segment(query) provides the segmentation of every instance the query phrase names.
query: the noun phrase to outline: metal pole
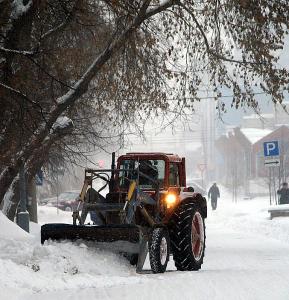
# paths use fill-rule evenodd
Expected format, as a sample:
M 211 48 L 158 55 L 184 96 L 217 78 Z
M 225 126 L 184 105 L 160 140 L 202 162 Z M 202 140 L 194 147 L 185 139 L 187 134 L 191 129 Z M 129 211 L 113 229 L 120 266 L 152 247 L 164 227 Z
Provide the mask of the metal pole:
M 276 176 L 275 167 L 273 167 L 273 181 L 274 179 L 273 184 L 274 184 L 273 186 L 274 200 L 274 201 L 277 206 L 278 203 L 277 202 L 276 187 Z
M 270 201 L 270 205 L 272 205 L 271 190 L 271 169 L 269 166 L 269 193 Z
M 57 215 L 59 215 L 59 184 L 58 175 L 58 171 L 56 175 L 57 177 L 57 185 L 56 189 L 57 203 Z
M 19 211 L 17 214 L 17 224 L 24 230 L 28 232 L 29 232 L 29 214 L 26 209 L 27 203 L 27 196 L 26 183 L 24 165 L 23 163 L 20 168 L 19 175 L 19 192 L 20 200 Z

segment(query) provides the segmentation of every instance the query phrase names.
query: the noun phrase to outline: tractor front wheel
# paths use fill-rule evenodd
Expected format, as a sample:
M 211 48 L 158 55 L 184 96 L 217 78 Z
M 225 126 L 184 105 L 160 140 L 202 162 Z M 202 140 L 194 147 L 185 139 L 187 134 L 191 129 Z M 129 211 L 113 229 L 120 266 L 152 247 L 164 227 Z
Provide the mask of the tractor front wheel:
M 152 233 L 149 243 L 149 255 L 151 268 L 154 274 L 155 273 L 164 273 L 166 269 L 168 261 L 169 261 L 170 249 L 170 245 L 169 234 L 166 228 L 159 227 L 161 228 L 155 228 Z
M 171 244 L 173 256 L 177 270 L 186 271 L 199 270 L 203 262 L 204 255 L 205 249 L 205 225 L 203 217 L 201 212 L 197 204 L 193 203 L 183 203 L 174 213 L 172 217 L 170 229 Z

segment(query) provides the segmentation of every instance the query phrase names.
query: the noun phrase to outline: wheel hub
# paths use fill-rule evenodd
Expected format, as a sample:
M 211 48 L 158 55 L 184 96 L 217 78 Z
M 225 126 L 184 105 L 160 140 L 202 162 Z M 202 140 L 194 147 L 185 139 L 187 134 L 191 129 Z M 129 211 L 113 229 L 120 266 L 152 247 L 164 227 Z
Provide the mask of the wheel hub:
M 166 263 L 167 255 L 167 250 L 168 252 L 167 246 L 167 242 L 165 237 L 163 237 L 160 244 L 160 260 L 162 265 L 164 265 Z
M 192 252 L 194 257 L 197 261 L 201 259 L 203 251 L 204 243 L 204 228 L 203 219 L 200 213 L 198 212 L 196 212 L 193 217 L 192 220 L 192 238 L 191 236 L 192 242 Z

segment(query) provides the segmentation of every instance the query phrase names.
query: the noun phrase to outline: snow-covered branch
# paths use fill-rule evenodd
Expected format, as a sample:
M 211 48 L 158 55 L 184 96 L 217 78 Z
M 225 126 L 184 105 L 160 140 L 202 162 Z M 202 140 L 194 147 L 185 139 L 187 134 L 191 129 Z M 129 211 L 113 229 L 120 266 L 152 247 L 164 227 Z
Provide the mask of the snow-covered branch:
M 176 4 L 176 1 L 174 0 L 162 0 L 164 1 L 159 1 L 161 2 L 157 5 L 153 5 L 149 6 L 147 10 L 146 11 L 146 18 L 149 18 L 153 16 L 154 15 L 159 13 Z
M 56 121 L 53 125 L 50 131 L 50 133 L 56 133 L 73 127 L 73 121 L 69 118 L 65 116 L 59 116 Z
M 15 20 L 22 16 L 24 14 L 26 14 L 32 5 L 32 0 L 29 0 L 26 5 L 24 5 L 23 0 L 14 0 L 11 5 L 12 10 L 11 13 L 11 19 L 13 19 Z
M 36 54 L 37 53 L 33 51 L 19 50 L 11 49 L 7 49 L 3 47 L 0 46 L 0 52 L 5 53 L 12 54 L 16 54 L 26 56 L 32 56 Z
M 0 81 L 0 86 L 1 86 L 10 92 L 19 97 L 22 99 L 25 99 L 26 101 L 39 108 L 41 113 L 43 114 L 43 110 L 40 104 L 39 103 L 32 100 L 25 94 L 20 91 L 9 86 L 1 82 Z

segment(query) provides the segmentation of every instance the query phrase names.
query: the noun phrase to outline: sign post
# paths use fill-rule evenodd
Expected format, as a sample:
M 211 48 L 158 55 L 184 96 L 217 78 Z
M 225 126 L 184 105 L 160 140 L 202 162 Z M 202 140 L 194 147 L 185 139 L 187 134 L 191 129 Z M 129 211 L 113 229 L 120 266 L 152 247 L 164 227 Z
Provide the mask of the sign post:
M 270 205 L 271 205 L 273 201 L 271 200 L 275 200 L 276 205 L 277 203 L 276 190 L 276 186 L 275 181 L 276 183 L 275 176 L 275 167 L 279 167 L 280 165 L 280 156 L 279 145 L 278 141 L 269 141 L 263 143 L 264 157 L 264 165 L 265 167 L 269 167 L 269 185 Z M 273 185 L 272 183 L 273 180 Z
M 44 171 L 40 170 L 36 173 L 35 180 L 37 186 L 42 186 L 43 184 L 43 178 L 44 180 L 43 172 Z

